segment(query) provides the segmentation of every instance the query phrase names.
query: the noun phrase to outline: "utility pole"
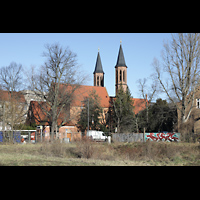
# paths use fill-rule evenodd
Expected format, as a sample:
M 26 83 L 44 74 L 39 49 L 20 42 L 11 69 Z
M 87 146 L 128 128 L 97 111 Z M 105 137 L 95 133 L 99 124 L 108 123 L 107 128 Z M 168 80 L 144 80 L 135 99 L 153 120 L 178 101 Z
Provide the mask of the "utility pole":
M 41 143 L 42 141 L 42 126 L 40 126 L 40 131 Z
M 2 127 L 4 140 L 5 138 L 5 102 L 3 102 L 3 122 Z
M 145 134 L 145 128 L 144 126 L 143 138 L 143 142 L 144 144 Z
M 89 97 L 88 99 L 88 134 L 89 132 Z

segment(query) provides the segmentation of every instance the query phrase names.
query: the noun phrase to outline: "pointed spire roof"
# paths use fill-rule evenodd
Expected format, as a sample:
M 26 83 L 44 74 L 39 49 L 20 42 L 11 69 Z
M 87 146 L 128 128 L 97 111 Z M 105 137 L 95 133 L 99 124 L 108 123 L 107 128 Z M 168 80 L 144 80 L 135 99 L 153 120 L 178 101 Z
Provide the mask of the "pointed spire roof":
M 123 52 L 121 42 L 120 40 L 120 45 L 118 57 L 116 66 L 115 67 L 123 66 L 127 67 L 125 61 Z
M 92 74 L 99 73 L 104 73 L 103 70 L 100 56 L 99 51 L 98 53 L 96 63 L 94 73 Z

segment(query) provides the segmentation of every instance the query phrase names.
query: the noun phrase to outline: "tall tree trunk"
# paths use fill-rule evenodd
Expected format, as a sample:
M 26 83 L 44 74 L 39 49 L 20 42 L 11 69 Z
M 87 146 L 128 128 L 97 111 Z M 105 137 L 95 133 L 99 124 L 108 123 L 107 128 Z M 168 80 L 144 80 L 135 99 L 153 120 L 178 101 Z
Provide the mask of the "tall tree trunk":
M 54 138 L 54 133 L 56 125 L 55 121 L 53 120 L 51 128 L 51 142 L 53 142 Z
M 118 117 L 117 129 L 117 133 L 120 133 L 120 118 Z

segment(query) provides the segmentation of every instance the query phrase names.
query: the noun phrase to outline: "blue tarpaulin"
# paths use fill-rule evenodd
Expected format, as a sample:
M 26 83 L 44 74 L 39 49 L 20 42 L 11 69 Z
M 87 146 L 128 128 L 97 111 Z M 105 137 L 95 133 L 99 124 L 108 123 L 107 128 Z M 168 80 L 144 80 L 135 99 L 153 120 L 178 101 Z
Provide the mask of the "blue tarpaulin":
M 21 132 L 13 132 L 13 137 L 14 143 L 18 142 L 16 143 L 21 143 Z
M 3 132 L 0 132 L 0 142 L 3 142 Z

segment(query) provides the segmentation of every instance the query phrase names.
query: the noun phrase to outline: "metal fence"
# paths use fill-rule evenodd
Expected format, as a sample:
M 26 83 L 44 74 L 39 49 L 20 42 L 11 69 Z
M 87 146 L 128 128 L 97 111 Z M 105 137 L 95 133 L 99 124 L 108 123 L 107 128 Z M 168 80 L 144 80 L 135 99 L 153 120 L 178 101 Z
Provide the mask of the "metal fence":
M 112 140 L 115 142 L 143 142 L 143 133 L 113 133 L 112 136 Z
M 175 133 L 166 132 L 162 133 L 113 133 L 112 136 L 112 140 L 118 142 L 146 142 L 147 140 L 154 141 L 170 141 L 168 142 L 176 141 L 180 141 L 180 133 Z

